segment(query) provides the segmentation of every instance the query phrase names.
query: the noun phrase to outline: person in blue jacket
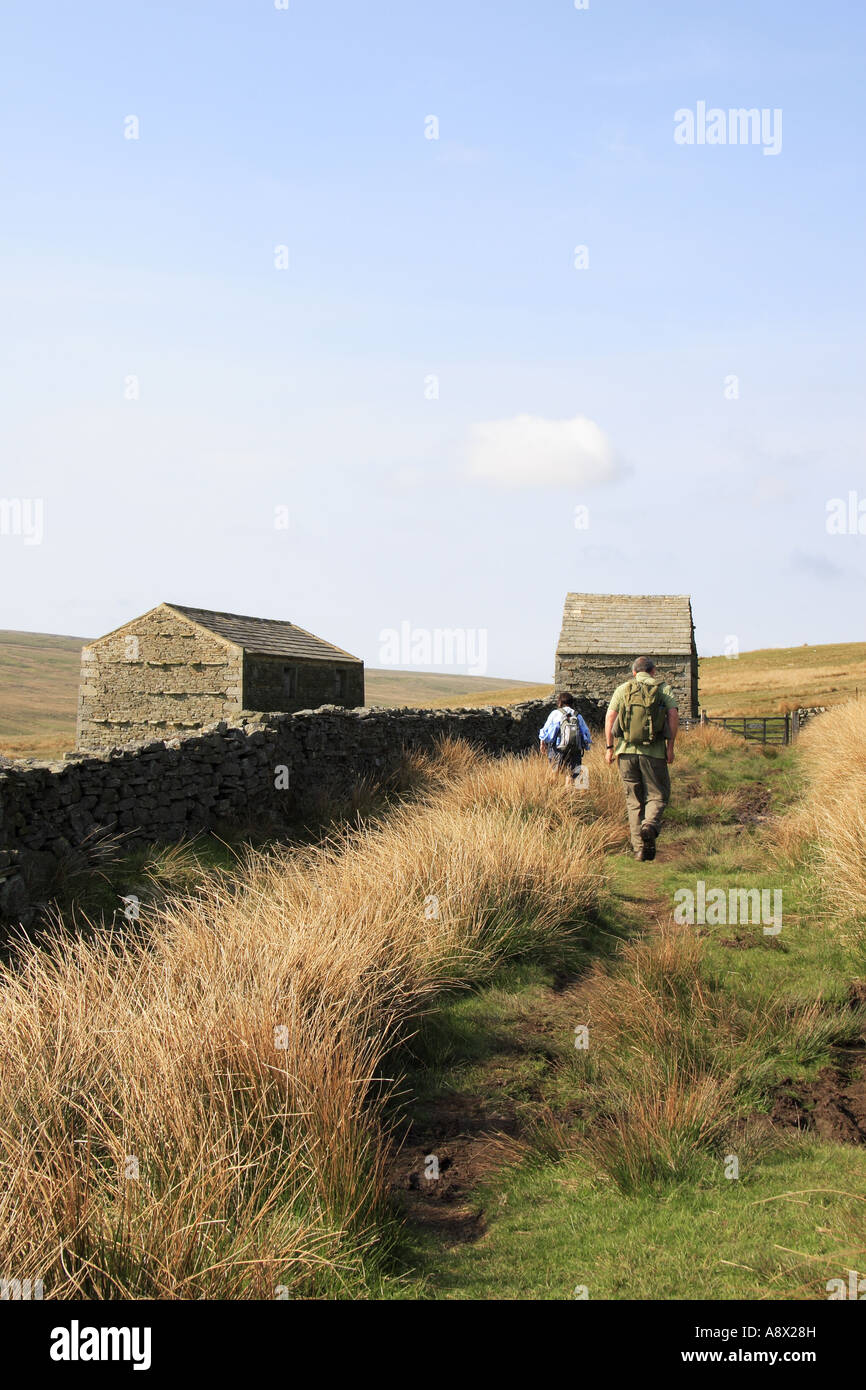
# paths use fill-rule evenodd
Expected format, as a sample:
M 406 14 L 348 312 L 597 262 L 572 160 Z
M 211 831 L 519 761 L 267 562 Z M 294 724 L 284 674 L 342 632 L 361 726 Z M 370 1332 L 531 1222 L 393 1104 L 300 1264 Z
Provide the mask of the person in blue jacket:
M 591 735 L 583 718 L 573 707 L 573 696 L 566 691 L 557 696 L 557 706 L 551 713 L 539 734 L 541 749 L 546 750 L 551 766 L 566 773 L 575 781 L 579 778 L 583 754 L 591 745 Z M 565 742 L 565 747 L 560 746 Z

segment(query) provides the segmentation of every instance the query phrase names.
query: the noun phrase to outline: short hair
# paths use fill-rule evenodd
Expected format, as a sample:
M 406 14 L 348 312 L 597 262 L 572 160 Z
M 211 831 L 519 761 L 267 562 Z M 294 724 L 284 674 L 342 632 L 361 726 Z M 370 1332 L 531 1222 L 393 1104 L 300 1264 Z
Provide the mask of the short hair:
M 557 697 L 557 704 L 559 708 L 566 705 L 572 706 L 574 697 L 568 692 L 561 692 Z
M 640 656 L 635 661 L 632 668 L 634 673 L 643 672 L 649 673 L 655 670 L 655 664 L 652 659 L 646 656 Z

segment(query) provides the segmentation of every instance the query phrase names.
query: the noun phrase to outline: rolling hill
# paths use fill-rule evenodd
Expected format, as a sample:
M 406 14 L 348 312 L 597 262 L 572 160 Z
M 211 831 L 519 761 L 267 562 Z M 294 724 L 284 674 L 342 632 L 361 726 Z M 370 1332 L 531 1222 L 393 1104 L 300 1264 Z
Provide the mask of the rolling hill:
M 86 638 L 8 631 L 0 631 L 0 753 L 10 756 L 47 758 L 57 756 L 73 746 L 81 647 Z
M 866 642 L 829 645 L 806 645 L 784 649 L 766 649 L 741 653 L 735 660 L 724 657 L 702 658 L 699 664 L 699 689 L 701 703 L 710 715 L 749 715 L 777 713 L 799 707 L 821 706 L 839 703 L 866 689 Z

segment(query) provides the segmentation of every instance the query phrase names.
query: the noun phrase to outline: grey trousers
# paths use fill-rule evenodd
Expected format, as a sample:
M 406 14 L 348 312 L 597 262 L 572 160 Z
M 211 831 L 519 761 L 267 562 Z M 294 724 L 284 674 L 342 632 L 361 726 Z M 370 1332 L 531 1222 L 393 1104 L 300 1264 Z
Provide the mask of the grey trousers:
M 670 797 L 670 774 L 666 760 L 638 754 L 622 754 L 617 758 L 619 770 L 625 789 L 626 803 L 632 847 L 637 850 L 643 847 L 640 833 L 641 825 L 645 824 L 659 831 L 664 812 Z

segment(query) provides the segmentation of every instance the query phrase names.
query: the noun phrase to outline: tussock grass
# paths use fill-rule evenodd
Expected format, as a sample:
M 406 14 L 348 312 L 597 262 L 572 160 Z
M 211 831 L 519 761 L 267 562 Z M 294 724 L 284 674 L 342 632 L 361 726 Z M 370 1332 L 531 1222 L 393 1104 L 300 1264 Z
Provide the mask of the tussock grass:
M 724 731 L 704 727 L 678 739 L 670 823 L 662 838 L 663 854 L 650 866 L 621 855 L 610 860 L 611 886 L 587 953 L 569 982 L 542 967 L 508 966 L 491 986 L 447 1004 L 430 1048 L 421 1052 L 433 1096 L 461 1096 L 486 1103 L 494 1130 L 506 1114 L 516 1132 L 498 1136 L 502 1164 L 482 1176 L 472 1198 L 483 1205 L 488 1224 L 484 1239 L 447 1245 L 422 1234 L 418 1244 L 433 1297 L 562 1298 L 584 1283 L 593 1298 L 827 1298 L 826 1280 L 863 1265 L 863 1146 L 824 1142 L 774 1116 L 777 1093 L 845 1065 L 863 1034 L 866 1013 L 849 987 L 856 973 L 856 945 L 845 931 L 814 928 L 811 861 L 792 870 L 777 846 L 772 817 L 799 796 L 803 780 L 797 748 L 767 749 Z M 671 919 L 677 888 L 694 887 L 696 876 L 721 887 L 784 887 L 786 921 L 781 936 L 765 937 L 759 924 L 680 925 Z M 618 779 L 611 782 L 613 814 L 625 818 Z M 588 1050 L 576 1049 L 573 1028 L 589 1024 Z M 616 923 L 619 932 L 606 938 L 602 927 Z
M 806 783 L 802 805 L 778 823 L 773 834 L 779 848 L 792 858 L 815 858 L 822 895 L 832 918 L 866 923 L 866 696 L 860 696 L 807 723 L 797 745 Z
M 537 758 L 509 758 L 493 763 L 462 745 L 447 744 L 436 758 L 415 758 L 413 798 L 366 826 L 337 830 L 317 847 L 250 852 L 238 870 L 217 872 L 165 906 L 139 935 L 96 927 L 86 940 L 64 933 L 17 945 L 11 964 L 0 969 L 0 1268 L 6 1276 L 43 1278 L 47 1297 L 126 1298 L 272 1297 L 279 1284 L 298 1294 L 325 1296 L 368 1289 L 389 1236 L 384 1162 L 396 1088 L 388 1059 L 438 990 L 485 980 L 507 959 L 561 949 L 596 903 L 603 885 L 603 852 L 620 833 L 603 815 L 608 782 L 576 795 Z M 166 867 L 186 883 L 189 865 L 179 859 Z
M 701 751 L 734 752 L 742 748 L 745 741 L 742 736 L 732 733 L 724 727 L 707 723 L 694 725 L 691 729 L 685 730 L 678 740 L 677 751 L 681 761 L 689 755 Z
M 691 929 L 667 920 L 649 935 L 623 944 L 614 969 L 597 963 L 583 997 L 590 1025 L 590 1049 L 575 1063 L 596 1089 L 595 1116 L 582 1139 L 582 1147 L 622 1191 L 630 1193 L 657 1183 L 698 1181 L 710 1155 L 721 1156 L 723 1142 L 737 1134 L 736 1152 L 752 1144 L 740 1125 L 761 1105 L 768 1086 L 785 1070 L 823 1055 L 830 1044 L 865 1020 L 845 1018 L 824 1008 L 820 998 L 798 1006 L 782 998 L 768 999 L 758 1012 L 746 1006 L 736 995 L 709 982 L 702 966 L 704 946 Z

